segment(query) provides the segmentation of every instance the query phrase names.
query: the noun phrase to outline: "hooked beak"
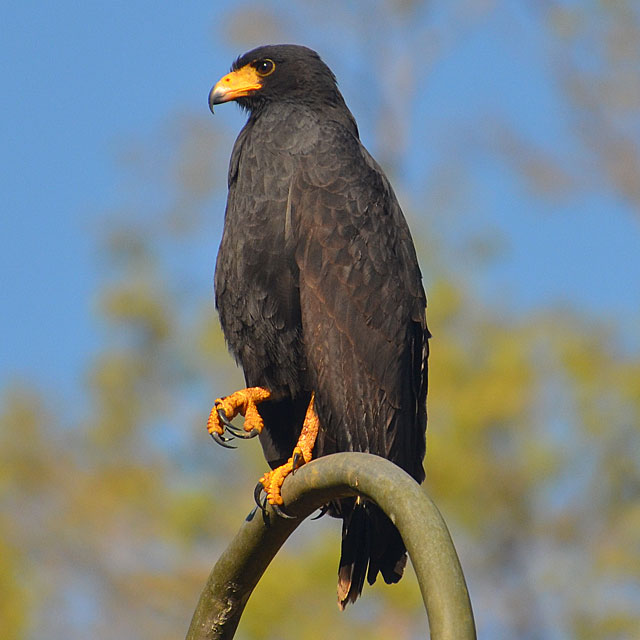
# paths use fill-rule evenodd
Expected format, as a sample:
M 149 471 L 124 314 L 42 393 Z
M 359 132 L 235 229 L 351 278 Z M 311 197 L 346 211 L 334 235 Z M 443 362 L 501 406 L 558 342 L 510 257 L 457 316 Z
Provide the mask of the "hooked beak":
M 258 90 L 262 87 L 259 76 L 251 65 L 247 65 L 222 77 L 214 86 L 209 95 L 209 107 L 213 114 L 214 105 L 238 99 Z

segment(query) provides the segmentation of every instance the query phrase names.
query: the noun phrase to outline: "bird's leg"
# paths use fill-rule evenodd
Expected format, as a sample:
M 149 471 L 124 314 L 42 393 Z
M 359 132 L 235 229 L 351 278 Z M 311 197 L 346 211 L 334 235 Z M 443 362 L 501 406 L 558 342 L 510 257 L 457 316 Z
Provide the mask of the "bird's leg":
M 244 438 L 254 437 L 262 431 L 264 424 L 257 408 L 258 404 L 268 399 L 271 395 L 270 391 L 261 387 L 252 387 L 237 391 L 229 396 L 216 399 L 207 422 L 207 430 L 218 443 L 228 447 L 225 443 L 230 439 L 224 436 L 225 430 L 232 435 Z M 243 431 L 233 426 L 230 421 L 238 414 L 245 416 Z
M 262 476 L 258 483 L 263 485 L 267 500 L 271 505 L 277 506 L 282 504 L 281 488 L 285 478 L 303 464 L 310 461 L 318 432 L 319 422 L 314 406 L 314 396 L 313 393 L 308 406 L 300 436 L 291 456 L 286 463 Z

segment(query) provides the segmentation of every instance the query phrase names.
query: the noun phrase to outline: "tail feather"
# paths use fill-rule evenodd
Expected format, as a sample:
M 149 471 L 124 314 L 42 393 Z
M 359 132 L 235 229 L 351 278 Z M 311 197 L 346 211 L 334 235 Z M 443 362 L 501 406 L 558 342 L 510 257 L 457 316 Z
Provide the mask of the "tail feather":
M 373 538 L 378 544 L 371 549 L 367 579 L 370 585 L 374 583 L 378 573 L 382 574 L 385 583 L 394 584 L 401 580 L 407 560 L 406 550 L 400 534 L 398 530 L 384 513 L 379 508 L 375 507 L 375 511 L 370 519 L 375 531 Z
M 339 564 L 338 577 L 338 604 L 342 611 L 348 603 L 354 602 L 360 594 L 363 587 L 370 555 L 370 530 L 367 515 L 364 509 L 357 505 L 343 518 L 341 556 Z
M 370 585 L 374 583 L 379 571 L 387 584 L 398 582 L 402 576 L 407 559 L 405 547 L 399 532 L 384 513 L 376 505 L 359 499 L 340 501 L 340 515 L 343 519 L 341 556 L 338 573 L 338 604 L 341 610 L 360 596 L 366 578 Z

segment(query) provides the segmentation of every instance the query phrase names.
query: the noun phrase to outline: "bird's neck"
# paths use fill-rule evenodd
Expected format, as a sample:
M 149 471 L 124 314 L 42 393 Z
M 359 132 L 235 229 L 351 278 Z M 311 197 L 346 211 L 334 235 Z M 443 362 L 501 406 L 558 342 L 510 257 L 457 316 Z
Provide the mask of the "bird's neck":
M 339 101 L 320 103 L 316 100 L 307 102 L 298 100 L 284 100 L 264 102 L 249 110 L 248 126 L 254 126 L 259 122 L 286 125 L 287 122 L 299 124 L 305 121 L 309 126 L 323 121 L 330 120 L 338 122 L 359 139 L 359 133 L 355 119 L 346 105 L 340 93 L 338 92 Z

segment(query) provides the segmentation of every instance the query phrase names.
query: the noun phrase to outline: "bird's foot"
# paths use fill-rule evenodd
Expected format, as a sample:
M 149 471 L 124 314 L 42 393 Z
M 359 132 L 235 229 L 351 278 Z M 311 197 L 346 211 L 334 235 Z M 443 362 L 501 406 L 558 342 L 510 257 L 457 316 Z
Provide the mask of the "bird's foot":
M 281 489 L 285 479 L 289 474 L 293 474 L 298 468 L 312 459 L 312 453 L 319 427 L 319 422 L 314 409 L 314 397 L 313 394 L 307 411 L 300 436 L 291 456 L 286 463 L 275 469 L 264 474 L 260 479 L 256 489 L 256 501 L 260 507 L 260 486 L 265 493 L 265 501 L 272 505 L 279 515 L 284 515 L 279 506 L 283 504 L 283 499 L 281 495 Z M 290 517 L 285 514 L 284 517 Z
M 254 490 L 254 497 L 257 507 L 254 508 L 254 511 L 259 508 L 262 513 L 263 519 L 266 523 L 268 522 L 267 507 L 268 501 L 266 492 L 262 483 L 262 478 L 257 484 Z M 295 519 L 295 516 L 292 516 L 287 513 L 276 503 L 272 503 L 271 506 L 276 514 L 285 519 Z
M 260 387 L 252 387 L 235 392 L 230 395 L 216 400 L 207 422 L 207 430 L 217 443 L 227 448 L 235 448 L 227 443 L 235 437 L 246 439 L 255 437 L 262 431 L 264 424 L 256 405 L 268 399 L 271 394 L 267 389 Z M 243 429 L 234 426 L 231 421 L 239 414 L 245 417 Z
M 272 505 L 283 505 L 283 500 L 281 494 L 281 488 L 286 477 L 292 473 L 303 464 L 311 460 L 311 450 L 303 451 L 300 446 L 296 446 L 292 456 L 282 465 L 273 470 L 266 473 L 260 478 L 259 482 L 262 486 L 266 495 L 266 500 Z

